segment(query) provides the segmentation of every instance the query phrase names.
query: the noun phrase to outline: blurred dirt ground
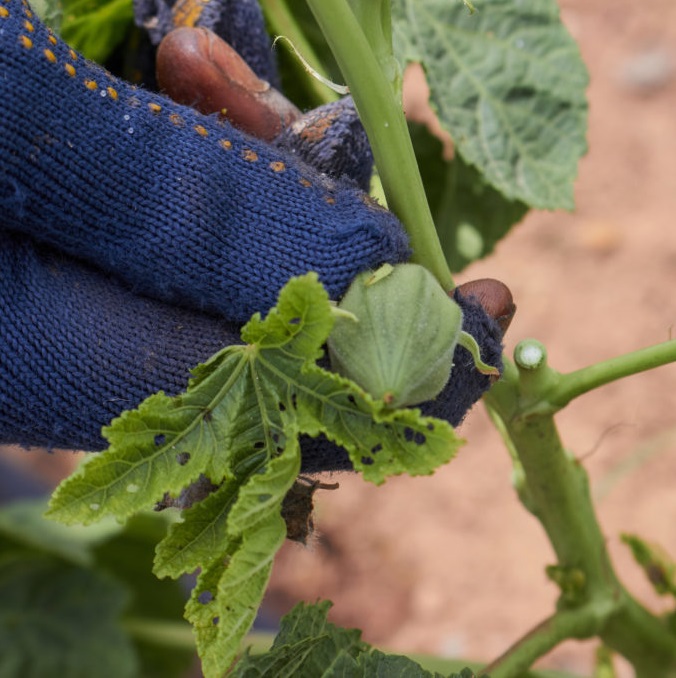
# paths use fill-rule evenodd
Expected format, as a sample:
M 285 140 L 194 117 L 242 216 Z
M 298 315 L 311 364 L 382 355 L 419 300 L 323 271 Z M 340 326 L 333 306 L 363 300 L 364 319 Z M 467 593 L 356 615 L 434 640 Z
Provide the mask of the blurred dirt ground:
M 510 285 L 519 309 L 505 342 L 508 354 L 522 337 L 535 337 L 546 343 L 553 368 L 566 371 L 670 338 L 676 329 L 676 2 L 672 0 L 561 0 L 564 20 L 578 41 L 591 74 L 589 153 L 582 163 L 576 190 L 576 213 L 533 213 L 489 257 L 463 273 L 458 282 L 480 277 L 496 277 Z M 365 640 L 400 652 L 421 652 L 489 660 L 552 612 L 558 590 L 544 576 L 544 567 L 554 556 L 537 522 L 520 506 L 510 484 L 510 460 L 481 406 L 477 406 L 460 429 L 467 442 L 456 460 L 430 478 L 396 478 L 377 489 L 348 474 L 335 475 L 341 490 L 317 493 L 317 536 L 308 548 L 287 543 L 278 559 L 266 605 L 270 612 L 284 613 L 299 600 L 332 599 L 334 622 L 363 628 Z M 618 540 L 622 531 L 635 532 L 660 543 L 676 557 L 676 364 L 611 385 L 574 403 L 557 418 L 566 445 L 586 462 L 598 501 L 600 519 L 619 573 L 633 592 L 655 610 L 664 609 Z M 594 644 L 567 642 L 539 664 L 589 674 Z M 9 461 L 24 466 L 40 460 L 38 455 L 12 452 Z M 60 472 L 51 464 L 53 482 Z
M 676 3 L 672 0 L 562 0 L 563 19 L 578 42 L 591 74 L 589 152 L 581 164 L 575 213 L 532 213 L 489 257 L 461 274 L 458 282 L 480 277 L 495 277 L 510 285 L 519 309 L 505 342 L 508 355 L 519 340 L 532 336 L 546 343 L 553 368 L 567 371 L 670 338 L 676 328 Z M 346 474 L 334 476 L 342 484 L 339 491 L 317 493 L 319 537 L 307 549 L 289 543 L 279 555 L 268 603 L 283 613 L 297 600 L 333 599 L 333 618 L 337 623 L 362 627 L 366 640 L 394 650 L 492 659 L 552 611 L 558 591 L 545 577 L 544 566 L 553 562 L 553 553 L 538 523 L 520 505 L 510 484 L 510 461 L 481 405 L 468 416 L 461 430 L 468 442 L 455 461 L 430 478 L 396 478 L 378 489 Z M 618 570 L 633 592 L 654 609 L 664 609 L 619 541 L 621 531 L 637 532 L 676 554 L 676 364 L 608 386 L 575 402 L 557 418 L 564 442 L 578 457 L 584 457 L 597 496 L 600 519 Z M 539 664 L 589 674 L 594 643 L 567 642 Z

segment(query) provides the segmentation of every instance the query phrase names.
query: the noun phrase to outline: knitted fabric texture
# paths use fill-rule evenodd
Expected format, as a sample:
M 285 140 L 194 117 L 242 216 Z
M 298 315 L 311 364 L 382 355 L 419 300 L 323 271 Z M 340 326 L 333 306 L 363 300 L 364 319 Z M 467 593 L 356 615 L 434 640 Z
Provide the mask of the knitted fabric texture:
M 263 14 L 257 0 L 152 0 L 133 0 L 135 23 L 147 31 L 152 44 L 156 46 L 167 33 L 180 26 L 191 26 L 208 28 L 226 41 L 247 63 L 257 76 L 277 87 L 279 84 L 275 56 L 265 25 Z
M 241 342 L 238 327 L 210 316 L 154 301 L 131 293 L 115 279 L 22 236 L 0 231 L 0 442 L 98 451 L 107 446 L 99 430 L 123 410 L 135 408 L 146 397 L 159 390 L 176 394 L 186 389 L 190 369 L 227 344 Z
M 239 327 L 208 315 L 185 310 L 133 294 L 118 281 L 26 237 L 0 231 L 0 442 L 95 451 L 107 447 L 99 431 L 123 410 L 136 408 L 144 398 L 161 389 L 172 396 L 186 389 L 190 369 L 226 345 L 240 342 Z M 489 379 L 476 371 L 471 357 L 463 348 L 456 348 L 451 378 L 439 397 L 421 406 L 425 414 L 446 419 L 457 427 L 468 409 L 490 385 Z M 471 300 L 457 298 L 464 311 L 463 327 L 479 340 L 485 361 L 500 366 L 500 328 Z M 301 437 L 302 469 L 305 473 L 353 468 L 345 451 L 324 438 Z
M 22 0 L 1 0 L 0 11 L 0 442 L 91 450 L 106 447 L 99 430 L 123 410 L 133 408 L 158 389 L 173 395 L 185 389 L 190 369 L 227 344 L 240 343 L 238 323 L 274 305 L 279 288 L 293 275 L 316 269 L 331 295 L 337 298 L 359 271 L 408 257 L 407 241 L 397 220 L 346 182 L 329 180 L 284 151 L 249 138 L 215 116 L 205 116 L 117 80 L 75 53 L 43 26 Z M 489 384 L 463 348 L 457 348 L 451 380 L 435 400 L 422 405 L 423 412 L 458 424 Z M 486 362 L 500 365 L 500 330 L 476 303 L 458 298 L 464 312 L 464 328 L 476 337 Z M 326 440 L 302 437 L 303 472 L 352 468 L 344 451 Z
M 136 291 L 176 304 L 219 313 L 230 320 L 245 321 L 256 311 L 264 312 L 274 304 L 279 290 L 290 277 L 315 269 L 332 298 L 338 298 L 358 272 L 386 262 L 400 262 L 408 257 L 407 239 L 397 219 L 348 183 L 328 179 L 287 153 L 241 133 L 217 116 L 204 116 L 163 97 L 128 85 L 83 59 L 46 29 L 21 0 L 9 0 L 0 7 L 0 228 L 22 232 L 125 279 Z
M 368 192 L 373 166 L 373 156 L 367 136 L 357 112 L 352 97 L 348 97 L 321 106 L 306 113 L 281 133 L 274 141 L 276 145 L 289 151 L 309 164 L 319 171 L 333 178 L 347 177 L 363 190 Z

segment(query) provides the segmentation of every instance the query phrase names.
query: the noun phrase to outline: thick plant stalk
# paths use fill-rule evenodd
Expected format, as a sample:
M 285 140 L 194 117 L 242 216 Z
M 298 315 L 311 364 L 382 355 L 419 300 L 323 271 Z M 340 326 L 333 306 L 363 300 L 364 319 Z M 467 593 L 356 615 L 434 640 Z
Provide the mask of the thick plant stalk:
M 326 39 L 347 82 L 371 144 L 389 207 L 400 219 L 408 232 L 413 252 L 412 261 L 422 264 L 431 271 L 446 291 L 453 289 L 454 285 L 436 230 L 426 197 L 401 104 L 390 81 L 374 53 L 382 54 L 386 51 L 384 45 L 371 46 L 364 33 L 373 35 L 379 32 L 361 27 L 347 0 L 307 0 L 309 5 Z
M 545 349 L 535 341 L 518 345 L 516 352 L 517 369 L 509 362 L 505 378 L 485 397 L 493 417 L 498 417 L 523 470 L 523 492 L 528 498 L 529 508 L 543 525 L 557 556 L 559 572 L 571 573 L 571 580 L 576 582 L 572 592 L 564 589 L 557 613 L 490 665 L 490 678 L 511 678 L 530 665 L 540 651 L 544 654 L 566 638 L 586 638 L 597 636 L 632 663 L 639 678 L 673 678 L 676 674 L 676 640 L 664 623 L 636 602 L 618 580 L 611 563 L 591 499 L 587 474 L 582 465 L 563 448 L 547 398 L 560 380 L 560 375 L 547 366 Z M 646 368 L 656 362 L 642 358 L 638 361 L 631 355 L 614 360 L 615 373 L 624 376 L 631 367 L 642 363 Z

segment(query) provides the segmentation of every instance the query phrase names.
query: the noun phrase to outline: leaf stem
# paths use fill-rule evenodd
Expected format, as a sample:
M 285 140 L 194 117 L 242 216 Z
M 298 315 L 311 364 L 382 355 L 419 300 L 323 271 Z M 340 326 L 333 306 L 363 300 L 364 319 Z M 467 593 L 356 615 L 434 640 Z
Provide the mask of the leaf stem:
M 124 629 L 135 639 L 161 646 L 196 651 L 195 639 L 191 625 L 186 622 L 180 622 L 143 618 L 129 617 L 123 620 Z
M 374 53 L 383 54 L 383 45 L 370 46 L 365 34 L 374 35 L 379 31 L 362 28 L 346 0 L 307 0 L 310 7 L 347 82 L 370 141 L 389 207 L 400 218 L 408 233 L 413 253 L 412 260 L 425 266 L 433 273 L 445 290 L 453 290 L 454 284 L 436 230 L 426 197 L 400 101 Z

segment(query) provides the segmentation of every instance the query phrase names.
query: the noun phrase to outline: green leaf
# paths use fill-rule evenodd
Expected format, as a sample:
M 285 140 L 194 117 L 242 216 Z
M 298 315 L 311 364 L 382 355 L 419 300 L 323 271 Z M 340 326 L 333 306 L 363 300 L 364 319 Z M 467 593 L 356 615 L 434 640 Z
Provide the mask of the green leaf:
M 121 520 L 153 506 L 168 493 L 178 494 L 199 479 L 207 478 L 216 490 L 184 512 L 183 521 L 174 524 L 156 550 L 154 570 L 157 575 L 174 577 L 202 568 L 185 614 L 195 628 L 205 676 L 219 676 L 228 667 L 255 616 L 269 578 L 273 557 L 287 534 L 281 515 L 282 501 L 300 472 L 299 434 L 323 434 L 346 448 L 365 478 L 379 483 L 393 473 L 429 473 L 452 457 L 460 442 L 448 423 L 421 416 L 418 410 L 388 410 L 353 383 L 315 365 L 333 325 L 334 314 L 326 292 L 313 273 L 291 280 L 280 293 L 278 303 L 264 319 L 257 313 L 241 331 L 246 345 L 227 347 L 194 370 L 187 392 L 171 399 L 162 393 L 151 396 L 135 410 L 125 412 L 103 431 L 111 447 L 88 461 L 52 495 L 49 515 L 65 522 L 90 522 L 110 513 Z
M 332 603 L 324 601 L 314 605 L 299 604 L 281 620 L 279 633 L 269 652 L 255 656 L 247 653 L 235 666 L 231 678 L 370 678 L 374 676 L 386 676 L 390 678 L 443 678 L 440 673 L 427 671 L 407 656 L 389 655 L 373 649 L 361 640 L 361 631 L 354 629 L 343 629 L 328 622 L 327 615 Z M 467 669 L 458 674 L 454 673 L 448 678 L 470 678 L 474 675 Z
M 392 4 L 395 52 L 402 63 L 413 61 L 424 63 L 430 88 L 430 102 L 438 113 L 442 126 L 451 133 L 457 151 L 466 163 L 477 168 L 485 180 L 510 200 L 545 209 L 573 208 L 573 185 L 579 160 L 586 150 L 587 105 L 585 95 L 588 77 L 577 46 L 561 22 L 556 0 L 483 0 L 472 15 L 460 1 L 436 0 L 394 0 Z
M 361 639 L 361 631 L 354 629 L 347 630 L 337 627 L 327 621 L 327 615 L 332 603 L 323 601 L 315 605 L 298 604 L 281 620 L 279 632 L 269 652 L 261 655 L 253 656 L 247 654 L 238 662 L 233 671 L 233 678 L 280 678 L 328 676 L 333 675 L 332 669 L 344 661 L 343 658 L 352 660 L 369 647 Z
M 153 576 L 151 568 L 155 543 L 166 533 L 167 520 L 158 514 L 136 516 L 124 526 L 112 520 L 106 520 L 95 526 L 64 526 L 44 519 L 46 500 L 21 500 L 0 509 L 0 563 L 23 569 L 24 565 L 30 569 L 37 562 L 54 562 L 54 571 L 75 564 L 108 582 L 112 578 L 126 603 L 123 622 L 117 621 L 117 631 L 133 645 L 143 678 L 169 678 L 181 676 L 194 659 L 194 648 L 184 642 L 178 646 L 165 640 L 166 628 L 179 629 L 181 624 L 190 632 L 189 624 L 180 621 L 185 598 L 182 588 L 177 582 L 160 582 Z M 47 577 L 40 585 L 44 599 L 61 596 L 61 577 Z M 67 662 L 72 649 L 65 643 L 48 658 L 56 667 Z M 17 657 L 22 651 L 27 653 L 21 662 L 30 662 L 34 650 L 28 645 L 16 648 Z M 82 614 L 83 634 L 94 633 L 96 629 L 91 629 L 88 615 Z M 96 614 L 102 602 L 93 596 L 89 601 L 91 615 Z M 143 628 L 144 634 L 129 633 L 130 620 L 134 629 Z M 100 642 L 105 642 L 108 626 L 96 627 L 104 636 Z M 44 675 L 53 676 L 50 670 Z M 55 590 L 49 593 L 49 586 Z
M 49 515 L 64 522 L 92 522 L 109 513 L 121 519 L 154 506 L 166 492 L 176 494 L 204 474 L 216 485 L 226 477 L 242 477 L 282 451 L 288 433 L 323 434 L 347 449 L 355 466 L 370 481 L 381 484 L 389 474 L 428 474 L 452 458 L 461 443 L 448 423 L 421 416 L 418 410 L 387 410 L 382 402 L 375 401 L 354 383 L 315 365 L 334 320 L 327 294 L 313 273 L 291 280 L 280 293 L 279 303 L 264 320 L 257 314 L 241 331 L 248 345 L 227 347 L 195 370 L 186 393 L 171 398 L 160 392 L 148 398 L 135 410 L 125 412 L 102 431 L 111 445 L 105 453 L 91 456 L 74 475 L 61 484 L 51 499 Z
M 153 572 L 159 577 L 178 577 L 185 573 L 191 572 L 222 557 L 228 538 L 227 521 L 229 513 L 237 499 L 239 485 L 237 481 L 225 482 L 218 490 L 183 512 L 182 521 L 172 524 L 167 535 L 157 546 Z
M 207 678 L 220 676 L 237 654 L 241 641 L 252 625 L 270 577 L 273 557 L 284 541 L 286 534 L 284 522 L 279 515 L 271 515 L 259 525 L 256 531 L 250 531 L 245 534 L 227 563 L 225 572 L 218 561 L 199 577 L 197 585 L 186 608 L 187 617 L 195 627 L 198 651 L 202 661 L 202 670 Z
M 425 189 L 441 244 L 451 271 L 459 272 L 472 262 L 490 254 L 499 240 L 507 234 L 527 213 L 528 207 L 525 203 L 507 199 L 497 190 L 487 183 L 478 170 L 467 164 L 458 153 L 450 162 L 443 157 L 443 145 L 423 124 L 408 124 Z
M 423 669 L 415 662 L 407 657 L 399 655 L 388 655 L 374 649 L 371 653 L 360 655 L 358 662 L 359 672 L 354 675 L 360 678 L 367 678 L 380 675 L 390 678 L 442 678 L 441 674 L 435 673 L 431 673 Z M 467 678 L 472 676 L 471 671 Z
M 282 454 L 269 462 L 262 473 L 253 472 L 236 493 L 233 482 L 226 482 L 221 489 L 187 512 L 185 523 L 175 524 L 167 539 L 159 545 L 156 560 L 156 573 L 177 575 L 196 564 L 201 565 L 202 571 L 186 609 L 186 615 L 195 627 L 203 671 L 206 676 L 220 676 L 238 652 L 242 639 L 252 624 L 269 579 L 273 558 L 286 536 L 286 528 L 280 514 L 283 498 L 299 473 L 300 463 L 297 439 L 291 438 Z M 174 553 L 188 554 L 182 559 L 172 557 Z
M 113 51 L 123 40 L 127 32 L 133 23 L 133 8 L 131 0 L 63 0 L 63 13 L 60 28 L 61 37 L 69 44 L 87 58 L 103 64 Z
M 640 565 L 656 592 L 661 595 L 670 595 L 676 598 L 676 563 L 659 545 L 651 544 L 637 536 L 625 533 L 621 535 L 622 542 L 628 545 L 636 562 Z
M 101 573 L 45 557 L 26 558 L 0 566 L 0 675 L 4 678 L 51 678 L 62 675 L 71 678 L 135 678 L 139 675 L 137 659 L 132 644 L 119 625 L 119 617 L 128 600 L 128 593 L 124 587 Z

